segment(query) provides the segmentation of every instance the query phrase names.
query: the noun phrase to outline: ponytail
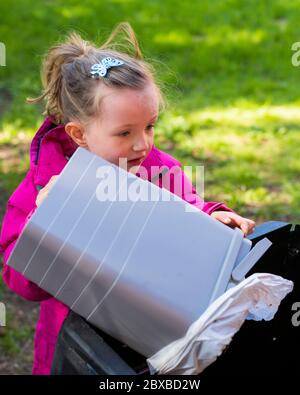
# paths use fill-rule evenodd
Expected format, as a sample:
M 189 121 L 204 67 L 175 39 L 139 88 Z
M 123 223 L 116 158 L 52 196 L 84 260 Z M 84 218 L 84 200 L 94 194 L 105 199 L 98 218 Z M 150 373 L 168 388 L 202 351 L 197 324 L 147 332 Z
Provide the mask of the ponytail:
M 78 33 L 73 32 L 68 35 L 65 42 L 54 45 L 48 51 L 42 63 L 41 76 L 43 87 L 43 91 L 41 95 L 35 98 L 28 98 L 27 102 L 31 104 L 39 103 L 45 99 L 46 103 L 44 115 L 51 116 L 55 123 L 65 123 L 71 120 L 86 121 L 98 113 L 101 100 L 101 85 L 117 88 L 126 87 L 136 89 L 143 89 L 147 83 L 152 82 L 156 85 L 161 104 L 164 105 L 164 100 L 155 77 L 155 73 L 151 65 L 143 61 L 143 57 L 135 34 L 129 23 L 121 22 L 113 31 L 107 40 L 99 47 L 82 39 Z M 106 57 L 114 57 L 122 60 L 125 65 L 110 70 L 108 77 L 97 80 L 90 78 L 90 70 L 92 65 L 99 62 Z M 123 38 L 124 42 L 116 39 L 120 36 Z

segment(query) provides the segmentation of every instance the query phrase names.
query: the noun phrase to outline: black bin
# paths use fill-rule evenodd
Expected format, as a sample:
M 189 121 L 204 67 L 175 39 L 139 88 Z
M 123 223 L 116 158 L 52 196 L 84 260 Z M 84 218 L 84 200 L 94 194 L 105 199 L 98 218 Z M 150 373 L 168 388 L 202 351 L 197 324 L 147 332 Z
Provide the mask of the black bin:
M 257 226 L 253 234 L 248 237 L 254 244 L 264 237 L 268 237 L 274 243 L 258 262 L 248 275 L 258 272 L 264 272 L 273 273 L 294 281 L 294 290 L 283 300 L 277 313 L 273 320 L 256 322 L 250 321 L 245 322 L 228 347 L 219 358 L 202 373 L 200 377 L 228 376 L 232 375 L 239 376 L 247 375 L 256 376 L 265 375 L 299 374 L 300 368 L 300 327 L 292 325 L 292 315 L 296 313 L 291 309 L 295 302 L 300 302 L 300 224 L 293 227 L 288 223 L 273 221 Z M 74 312 L 70 312 L 62 327 L 57 344 L 51 372 L 54 375 L 76 374 L 87 375 L 148 375 L 149 372 L 145 358 L 125 345 L 94 327 Z

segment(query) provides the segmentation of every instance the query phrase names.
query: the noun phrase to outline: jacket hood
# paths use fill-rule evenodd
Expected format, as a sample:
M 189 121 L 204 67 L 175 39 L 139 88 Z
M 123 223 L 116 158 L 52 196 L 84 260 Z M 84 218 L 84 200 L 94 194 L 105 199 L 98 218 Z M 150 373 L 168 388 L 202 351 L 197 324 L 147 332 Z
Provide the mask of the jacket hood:
M 31 165 L 37 165 L 40 159 L 41 149 L 42 145 L 50 140 L 50 141 L 59 143 L 61 145 L 64 156 L 71 156 L 78 147 L 78 146 L 65 131 L 64 123 L 57 125 L 52 121 L 51 117 L 46 117 L 42 124 L 34 136 L 30 148 L 30 161 Z

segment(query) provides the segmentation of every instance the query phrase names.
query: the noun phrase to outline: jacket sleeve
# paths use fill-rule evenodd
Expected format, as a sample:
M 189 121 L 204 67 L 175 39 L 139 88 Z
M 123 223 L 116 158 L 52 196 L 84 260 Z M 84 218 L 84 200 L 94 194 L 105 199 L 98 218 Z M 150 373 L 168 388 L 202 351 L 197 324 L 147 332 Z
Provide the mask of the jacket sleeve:
M 7 211 L 3 219 L 0 243 L 0 250 L 3 254 L 3 261 L 4 265 L 3 272 L 3 279 L 7 286 L 14 292 L 18 294 L 25 299 L 32 301 L 42 301 L 51 298 L 52 296 L 32 282 L 24 277 L 23 275 L 7 265 L 8 259 L 25 225 L 35 210 L 35 208 L 28 214 L 27 214 L 15 206 L 8 203 Z
M 200 210 L 210 215 L 212 213 L 215 211 L 224 211 L 235 212 L 229 208 L 222 202 L 205 202 L 198 194 L 195 187 L 192 183 L 189 178 L 182 169 L 179 161 L 176 170 L 173 177 L 171 177 L 171 191 L 175 191 L 173 193 L 180 197 L 184 200 L 198 208 Z M 164 185 L 162 180 L 162 187 Z

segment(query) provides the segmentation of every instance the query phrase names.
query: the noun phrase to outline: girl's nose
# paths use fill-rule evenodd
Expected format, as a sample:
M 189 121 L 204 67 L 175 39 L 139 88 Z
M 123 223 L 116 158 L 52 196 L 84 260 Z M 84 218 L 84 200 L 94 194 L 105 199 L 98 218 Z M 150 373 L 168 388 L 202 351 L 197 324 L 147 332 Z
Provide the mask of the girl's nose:
M 143 136 L 143 137 L 136 141 L 135 142 L 133 146 L 133 150 L 136 151 L 147 151 L 149 146 L 149 145 L 148 141 L 147 136 Z

